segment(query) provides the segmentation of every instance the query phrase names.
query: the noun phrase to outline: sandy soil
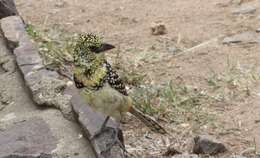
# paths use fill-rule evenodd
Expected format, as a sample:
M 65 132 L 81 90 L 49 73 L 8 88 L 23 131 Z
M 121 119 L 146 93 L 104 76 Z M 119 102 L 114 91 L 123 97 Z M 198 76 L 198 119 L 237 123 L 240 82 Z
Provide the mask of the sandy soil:
M 19 11 L 25 20 L 46 31 L 57 29 L 69 32 L 94 32 L 103 36 L 105 41 L 116 45 L 117 49 L 107 54 L 113 63 L 118 52 L 120 56 L 120 61 L 125 69 L 130 69 L 146 75 L 145 82 L 151 84 L 163 84 L 171 80 L 177 80 L 181 79 L 183 83 L 197 87 L 206 91 L 210 91 L 207 81 L 212 77 L 212 73 L 222 76 L 228 76 L 231 67 L 235 67 L 240 70 L 249 71 L 258 76 L 260 72 L 260 44 L 241 44 L 223 45 L 221 41 L 226 36 L 249 30 L 253 31 L 260 27 L 260 8 L 255 13 L 247 15 L 234 15 L 231 13 L 233 9 L 240 6 L 231 0 L 217 0 L 213 1 L 205 0 L 166 0 L 162 1 L 158 0 L 115 0 L 111 1 L 101 0 L 97 1 L 91 0 L 51 0 L 47 1 L 41 0 L 16 0 Z M 161 136 L 154 134 L 149 134 L 150 140 L 146 135 L 146 129 L 138 122 L 133 118 L 128 118 L 124 128 L 127 148 L 130 152 L 148 157 L 159 155 L 168 144 L 175 144 L 180 151 L 187 151 L 189 142 L 193 135 L 200 133 L 214 135 L 228 146 L 229 152 L 219 157 L 229 157 L 233 153 L 250 152 L 245 155 L 251 155 L 256 152 L 249 149 L 253 148 L 260 152 L 259 122 L 260 116 L 259 99 L 260 89 L 259 80 L 249 80 L 245 86 L 250 90 L 250 96 L 242 96 L 236 99 L 230 99 L 224 102 L 215 102 L 204 107 L 210 112 L 216 114 L 215 124 L 221 125 L 214 128 L 210 126 L 201 127 L 196 132 L 185 123 L 177 126 L 161 121 L 173 135 L 172 137 Z M 167 29 L 167 34 L 159 36 L 151 35 L 150 28 L 151 24 L 158 21 L 163 22 Z M 249 0 L 247 1 L 242 1 L 242 5 L 247 4 L 260 7 L 260 3 L 258 0 Z M 183 50 L 187 50 L 201 44 L 204 46 L 194 48 L 190 51 L 181 51 L 178 55 L 171 51 L 174 47 Z

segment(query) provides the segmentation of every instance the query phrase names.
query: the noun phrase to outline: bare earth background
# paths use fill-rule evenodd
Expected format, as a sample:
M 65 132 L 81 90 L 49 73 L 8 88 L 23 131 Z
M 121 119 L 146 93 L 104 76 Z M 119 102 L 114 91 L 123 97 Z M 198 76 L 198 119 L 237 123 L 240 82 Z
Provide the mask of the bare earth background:
M 219 157 L 229 157 L 234 153 L 244 154 L 248 156 L 260 151 L 260 86 L 259 82 L 260 64 L 260 44 L 248 44 L 242 43 L 226 45 L 222 44 L 223 37 L 247 31 L 254 31 L 260 27 L 260 8 L 257 8 L 256 13 L 241 15 L 233 15 L 232 11 L 240 6 L 235 1 L 225 0 L 216 0 L 212 1 L 206 0 L 115 0 L 111 1 L 101 0 L 16 0 L 18 9 L 24 19 L 41 30 L 51 34 L 55 30 L 60 30 L 64 32 L 94 32 L 104 37 L 104 41 L 113 44 L 118 48 L 106 54 L 112 63 L 118 62 L 118 53 L 120 57 L 120 64 L 122 68 L 133 71 L 145 76 L 143 83 L 154 85 L 162 85 L 172 80 L 182 84 L 188 85 L 213 97 L 219 101 L 206 102 L 202 109 L 207 113 L 214 114 L 214 119 L 198 127 L 188 120 L 178 123 L 171 122 L 169 118 L 160 116 L 162 124 L 173 136 L 162 136 L 152 133 L 146 133 L 147 129 L 133 117 L 127 116 L 123 125 L 126 146 L 129 152 L 139 155 L 150 157 L 160 154 L 166 146 L 171 144 L 179 150 L 184 152 L 190 149 L 190 140 L 197 134 L 211 134 L 227 145 L 229 151 Z M 151 24 L 158 21 L 164 22 L 168 33 L 160 36 L 151 35 L 150 28 Z M 260 7 L 260 1 L 256 0 L 243 0 L 240 5 L 245 4 Z M 176 49 L 185 50 L 201 44 L 204 45 L 190 51 L 175 53 Z M 236 74 L 232 73 L 235 68 Z

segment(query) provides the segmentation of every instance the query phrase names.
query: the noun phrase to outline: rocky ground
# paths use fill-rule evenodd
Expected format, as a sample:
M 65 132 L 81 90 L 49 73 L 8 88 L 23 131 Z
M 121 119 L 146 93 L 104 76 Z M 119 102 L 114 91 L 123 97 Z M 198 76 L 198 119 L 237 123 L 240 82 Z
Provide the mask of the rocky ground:
M 202 0 L 170 1 L 148 0 L 136 1 L 120 0 L 109 1 L 101 0 L 97 1 L 85 0 L 52 0 L 48 1 L 16 0 L 18 9 L 24 19 L 43 32 L 52 36 L 57 36 L 57 32 L 67 33 L 80 32 L 94 32 L 103 36 L 105 41 L 115 44 L 117 49 L 107 53 L 110 62 L 122 69 L 129 70 L 145 78 L 138 84 L 156 87 L 163 87 L 163 95 L 158 95 L 145 96 L 152 102 L 143 107 L 144 111 L 156 117 L 165 128 L 169 131 L 170 135 L 163 136 L 149 132 L 141 123 L 131 116 L 126 116 L 123 127 L 126 147 L 129 152 L 139 157 L 161 157 L 169 145 L 181 152 L 192 153 L 192 139 L 198 135 L 210 135 L 227 146 L 227 151 L 215 157 L 231 157 L 237 155 L 248 157 L 253 157 L 260 152 L 259 124 L 260 116 L 260 89 L 259 84 L 260 64 L 260 35 L 259 31 L 260 25 L 260 2 L 256 0 L 218 0 L 214 1 Z M 91 151 L 87 148 L 82 148 L 87 142 L 79 138 L 80 133 L 72 123 L 62 119 L 58 111 L 51 109 L 44 110 L 35 108 L 29 98 L 24 91 L 18 72 L 8 73 L 3 66 L 0 70 L 1 76 L 1 110 L 0 114 L 3 122 L 21 122 L 23 117 L 26 121 L 31 116 L 41 117 L 48 125 L 60 146 L 56 152 L 61 155 L 67 154 L 71 157 L 81 156 Z M 167 30 L 161 35 L 155 35 L 151 33 L 151 26 L 161 22 Z M 170 79 L 173 83 L 174 90 L 168 88 Z M 51 144 L 57 144 L 49 134 L 48 138 L 52 140 Z M 173 93 L 180 97 L 172 97 Z M 183 102 L 192 101 L 187 103 L 182 106 Z M 22 102 L 26 106 L 20 107 Z M 58 135 L 63 130 L 63 135 Z
M 25 153 L 28 153 L 27 157 L 40 157 L 40 155 L 52 155 L 59 158 L 68 157 L 78 157 L 85 158 L 87 157 L 92 158 L 94 154 L 91 147 L 86 139 L 83 138 L 81 131 L 78 126 L 74 123 L 65 119 L 60 111 L 56 109 L 47 108 L 43 108 L 36 106 L 32 99 L 27 87 L 24 84 L 23 78 L 13 59 L 13 54 L 6 48 L 6 44 L 1 34 L 0 43 L 0 49 L 1 47 L 0 55 L 1 59 L 0 76 L 0 138 L 0 157 L 9 157 L 11 156 L 18 157 Z

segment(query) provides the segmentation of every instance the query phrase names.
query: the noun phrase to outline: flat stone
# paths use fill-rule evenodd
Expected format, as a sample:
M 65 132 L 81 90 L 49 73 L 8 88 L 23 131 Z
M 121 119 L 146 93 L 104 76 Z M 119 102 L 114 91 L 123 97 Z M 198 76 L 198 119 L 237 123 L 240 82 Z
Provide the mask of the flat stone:
M 233 14 L 251 14 L 255 12 L 256 12 L 256 7 L 249 5 L 243 5 L 237 8 L 232 11 Z
M 7 157 L 5 158 L 18 157 L 37 158 L 41 157 L 50 158 L 52 157 L 52 152 L 57 146 L 57 140 L 52 134 L 47 123 L 42 119 L 37 117 L 35 117 L 25 121 L 24 122 L 20 122 L 16 123 L 10 127 L 8 127 L 4 130 L 0 132 L 0 157 Z
M 17 63 L 19 66 L 30 65 L 37 65 L 42 64 L 43 61 L 42 60 L 38 52 L 38 49 L 34 46 L 30 43 L 32 42 L 27 42 L 13 50 L 16 57 Z
M 33 96 L 33 100 L 39 105 L 44 106 L 54 107 L 60 109 L 66 119 L 73 120 L 74 116 L 73 117 L 72 109 L 70 104 L 70 100 L 71 96 L 65 95 L 62 94 L 67 84 L 62 80 L 58 79 L 59 75 L 55 72 L 46 70 L 42 64 L 43 62 L 39 54 L 38 49 L 35 45 L 29 38 L 25 30 L 24 24 L 21 18 L 17 16 L 11 16 L 1 20 L 1 24 L 3 32 L 9 44 L 11 43 L 16 59 L 17 64 L 23 75 L 27 86 L 28 86 L 31 91 Z
M 4 35 L 8 41 L 8 46 L 12 49 L 13 49 L 18 46 L 19 41 L 25 40 L 27 35 L 25 31 L 25 26 L 22 20 L 19 16 L 10 16 L 2 19 L 1 18 L 0 24 L 1 22 L 1 28 L 4 34 Z
M 86 104 L 79 94 L 79 91 L 73 85 L 66 88 L 65 93 L 71 95 L 72 97 L 71 101 L 72 107 L 77 116 L 77 118 L 83 130 L 83 131 L 88 138 L 92 138 L 100 129 L 106 117 L 102 114 L 94 111 L 93 110 L 90 106 Z M 106 127 L 107 127 L 105 131 L 101 133 L 98 137 L 94 137 L 91 141 L 92 144 L 98 157 L 111 158 L 120 157 L 124 157 L 123 150 L 117 147 L 121 144 L 116 140 L 120 140 L 123 145 L 123 136 L 122 132 L 120 128 L 120 124 L 115 122 L 114 121 L 110 119 L 107 124 Z M 115 134 L 118 133 L 118 135 Z
M 238 43 L 260 43 L 260 35 L 258 33 L 251 31 L 247 31 L 249 32 L 245 32 L 238 34 L 228 37 L 224 38 L 222 42 L 223 44 Z
M 54 76 L 52 76 L 51 72 L 44 69 L 32 74 L 25 77 L 26 83 L 28 83 L 29 87 L 32 91 L 33 99 L 38 105 L 45 106 L 53 107 L 61 110 L 65 118 L 66 118 L 73 121 L 74 117 L 70 101 L 71 97 L 70 95 L 63 94 L 63 92 L 66 87 L 67 86 L 65 81 L 59 79 Z M 53 72 L 53 75 L 55 75 L 55 72 Z
M 30 71 L 28 74 L 24 75 L 24 77 L 26 84 L 30 89 L 32 92 L 33 93 L 36 91 L 33 89 L 33 85 L 36 84 L 38 84 L 44 76 L 56 78 L 58 78 L 58 74 L 56 72 L 52 71 L 48 71 L 45 69 L 38 69 L 37 71 L 37 69 L 34 71 Z
M 198 154 L 205 154 L 214 155 L 225 152 L 227 150 L 224 144 L 223 144 L 210 136 L 198 136 L 194 138 L 194 143 L 195 143 L 193 147 L 193 153 Z

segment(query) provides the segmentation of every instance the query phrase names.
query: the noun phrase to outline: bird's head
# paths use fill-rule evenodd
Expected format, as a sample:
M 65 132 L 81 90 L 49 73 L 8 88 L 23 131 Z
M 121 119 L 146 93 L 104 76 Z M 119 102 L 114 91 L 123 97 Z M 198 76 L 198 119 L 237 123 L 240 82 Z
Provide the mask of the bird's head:
M 80 34 L 78 39 L 76 43 L 75 50 L 76 52 L 81 51 L 86 51 L 84 52 L 91 51 L 92 51 L 92 49 L 101 47 L 101 38 L 94 34 Z
M 74 48 L 74 60 L 76 63 L 81 62 L 81 63 L 84 62 L 93 60 L 93 58 L 97 58 L 95 54 L 109 50 L 115 48 L 114 46 L 106 43 L 102 43 L 102 41 L 100 37 L 94 34 L 90 33 L 88 34 L 80 34 L 78 40 L 77 38 L 76 44 Z
M 105 43 L 103 43 L 101 38 L 94 34 L 91 33 L 87 34 L 80 34 L 78 39 L 76 43 L 76 45 L 74 51 L 77 52 L 83 51 L 87 53 L 87 52 L 91 51 L 90 52 L 98 53 L 102 52 L 115 48 L 113 45 Z

